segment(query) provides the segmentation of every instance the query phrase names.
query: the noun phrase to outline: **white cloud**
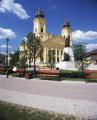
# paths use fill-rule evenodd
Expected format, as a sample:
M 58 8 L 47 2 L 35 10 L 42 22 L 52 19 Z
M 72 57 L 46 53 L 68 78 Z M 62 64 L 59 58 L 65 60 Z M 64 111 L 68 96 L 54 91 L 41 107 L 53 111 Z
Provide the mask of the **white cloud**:
M 16 52 L 14 51 L 9 52 L 12 54 L 13 54 Z
M 0 39 L 12 38 L 16 37 L 15 31 L 14 33 L 11 29 L 9 29 L 1 28 L 0 26 Z
M 86 46 L 87 50 L 90 51 L 96 49 L 97 49 L 97 44 L 89 44 L 87 45 Z
M 0 8 L 0 12 L 4 13 L 5 12 L 4 8 L 1 8 L 1 5 Z
M 6 52 L 2 51 L 0 53 L 6 55 Z
M 27 37 L 23 37 L 22 40 L 27 41 Z
M 80 42 L 80 40 L 84 41 L 89 40 L 93 40 L 97 39 L 97 32 L 95 31 L 89 31 L 85 32 L 80 30 L 79 30 L 72 32 L 73 41 L 74 40 L 79 40 Z
M 7 45 L 3 44 L 0 46 L 0 48 L 7 48 Z M 13 47 L 9 45 L 8 48 L 12 48 Z
M 13 2 L 15 1 L 13 0 L 2 0 L 0 4 L 0 12 L 4 12 L 3 13 L 7 11 L 12 12 L 18 16 L 19 18 L 24 19 L 28 19 L 30 17 L 27 13 L 26 10 L 24 10 L 23 6 L 21 4 Z

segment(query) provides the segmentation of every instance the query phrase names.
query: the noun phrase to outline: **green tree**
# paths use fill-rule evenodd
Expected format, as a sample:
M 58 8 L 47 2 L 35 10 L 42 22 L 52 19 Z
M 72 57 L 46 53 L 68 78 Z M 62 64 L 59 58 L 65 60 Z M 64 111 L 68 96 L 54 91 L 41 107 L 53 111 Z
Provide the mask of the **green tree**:
M 26 61 L 27 63 L 27 59 L 24 57 L 22 57 L 19 62 L 19 66 L 20 68 L 24 68 L 24 70 L 27 66 Z
M 84 44 L 76 44 L 74 45 L 73 46 L 74 56 L 75 60 L 78 64 L 80 70 L 84 70 L 86 68 L 87 64 L 87 58 L 86 53 L 87 53 L 86 49 L 86 45 Z
M 54 68 L 55 60 L 55 51 L 54 50 L 50 50 L 49 48 L 48 55 L 48 63 L 52 70 L 53 66 Z
M 30 67 L 32 62 L 33 62 L 34 68 L 34 74 L 36 74 L 36 59 L 41 57 L 43 55 L 41 55 L 43 51 L 43 48 L 41 42 L 39 38 L 35 36 L 36 35 L 31 32 L 30 31 L 27 35 L 26 40 L 23 40 L 22 42 L 22 46 L 23 50 L 21 52 L 20 59 L 21 57 L 21 62 L 26 64 L 28 60 L 29 63 L 28 63 Z
M 40 55 L 40 54 L 42 50 L 42 47 L 40 39 L 37 37 L 35 37 L 35 33 L 34 35 L 32 32 L 28 33 L 27 38 L 27 51 L 28 49 L 27 54 L 29 62 L 29 66 L 30 66 L 32 61 L 34 63 L 34 67 L 35 65 L 36 59 L 41 56 Z
M 27 58 L 28 58 L 27 53 L 27 44 L 26 40 L 22 40 L 21 47 L 22 45 L 22 50 L 20 52 L 20 58 L 19 63 L 19 67 L 26 68 Z
M 27 56 L 26 54 L 28 61 L 29 59 L 29 66 L 31 66 L 32 61 L 34 66 L 33 75 L 36 76 L 36 62 L 37 58 L 40 58 L 40 54 L 42 54 L 42 46 L 41 42 L 39 38 L 35 36 L 35 33 L 34 35 L 31 31 L 29 34 L 28 32 L 26 44 L 27 46 Z
M 10 53 L 10 58 L 9 65 L 12 66 L 17 66 L 17 65 L 19 62 L 19 55 L 20 51 L 18 50 L 16 50 L 15 53 Z

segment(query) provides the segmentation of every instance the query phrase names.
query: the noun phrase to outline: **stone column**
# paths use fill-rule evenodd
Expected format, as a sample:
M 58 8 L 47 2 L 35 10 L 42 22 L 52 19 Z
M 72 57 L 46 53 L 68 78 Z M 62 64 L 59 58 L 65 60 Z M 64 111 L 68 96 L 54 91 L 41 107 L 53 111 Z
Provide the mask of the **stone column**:
M 61 49 L 59 49 L 59 61 L 61 61 Z
M 62 61 L 64 58 L 64 49 L 62 49 Z
M 55 61 L 57 64 L 57 47 L 55 50 Z
M 43 62 L 46 63 L 46 47 L 44 47 L 43 54 Z
M 48 48 L 46 48 L 46 62 L 48 62 Z

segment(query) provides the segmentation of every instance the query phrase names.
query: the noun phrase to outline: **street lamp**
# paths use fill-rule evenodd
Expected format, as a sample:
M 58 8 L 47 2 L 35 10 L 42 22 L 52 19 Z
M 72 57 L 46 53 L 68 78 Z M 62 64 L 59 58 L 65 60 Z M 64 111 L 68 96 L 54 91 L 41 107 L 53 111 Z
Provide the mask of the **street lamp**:
M 36 74 L 36 70 L 35 57 L 36 52 L 35 47 L 35 38 L 36 40 L 35 36 L 35 32 L 33 35 L 33 41 L 34 39 L 33 44 L 33 56 L 34 68 L 34 72 L 33 70 L 34 74 L 33 72 L 35 78 Z
M 7 38 L 6 41 L 7 48 L 6 53 L 7 54 L 6 57 L 6 65 L 8 68 L 8 46 L 9 38 Z

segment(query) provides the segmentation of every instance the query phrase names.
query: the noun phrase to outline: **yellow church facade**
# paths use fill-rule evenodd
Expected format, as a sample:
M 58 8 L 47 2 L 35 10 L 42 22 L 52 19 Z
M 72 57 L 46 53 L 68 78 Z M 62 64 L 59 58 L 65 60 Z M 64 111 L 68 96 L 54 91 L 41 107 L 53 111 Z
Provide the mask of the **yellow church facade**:
M 54 52 L 54 63 L 57 63 L 63 60 L 63 50 L 65 46 L 65 40 L 64 36 L 69 33 L 70 35 L 70 46 L 72 46 L 72 32 L 70 27 L 70 23 L 69 22 L 65 22 L 62 27 L 61 30 L 61 35 L 54 35 L 47 33 L 47 29 L 45 16 L 43 11 L 39 10 L 40 11 L 37 11 L 35 18 L 33 21 L 33 32 L 35 35 L 36 36 L 40 38 L 43 48 L 43 55 L 42 55 L 43 57 L 42 62 L 40 58 L 37 59 L 36 63 L 39 64 L 47 64 L 49 59 L 49 50 L 55 51 Z

